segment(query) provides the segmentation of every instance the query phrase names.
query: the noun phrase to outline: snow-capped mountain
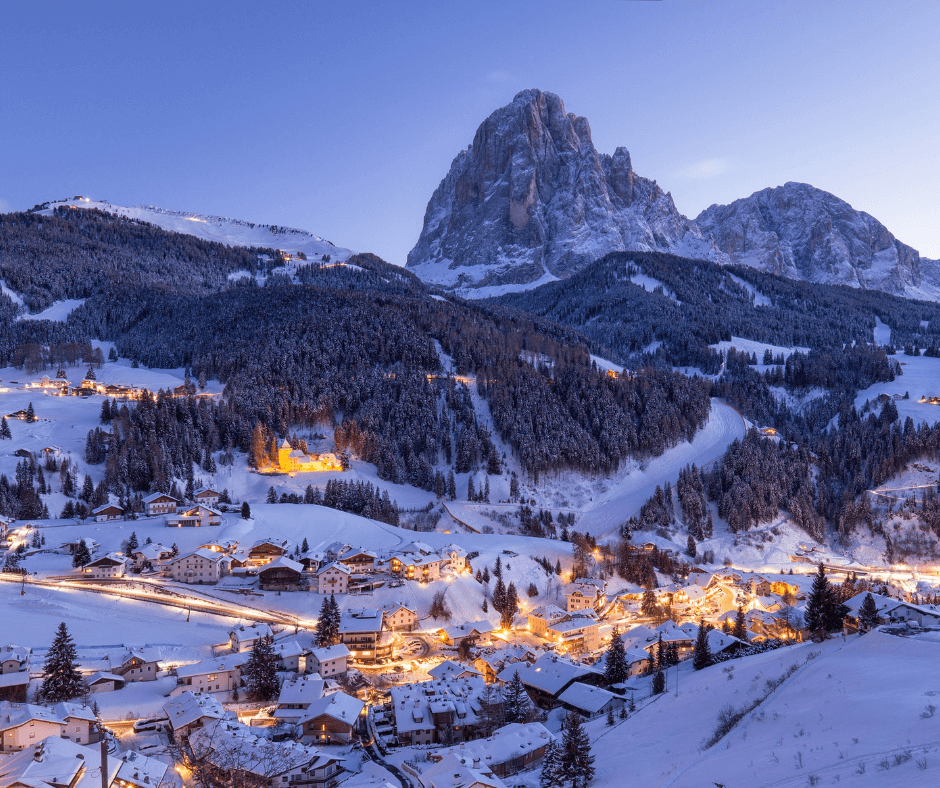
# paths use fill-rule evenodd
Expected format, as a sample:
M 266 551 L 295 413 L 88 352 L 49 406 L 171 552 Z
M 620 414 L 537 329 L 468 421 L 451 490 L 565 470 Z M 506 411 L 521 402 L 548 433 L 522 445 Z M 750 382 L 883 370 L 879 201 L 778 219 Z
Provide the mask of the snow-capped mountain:
M 171 210 L 147 205 L 125 207 L 86 198 L 76 198 L 69 200 L 48 202 L 43 207 L 50 212 L 58 206 L 73 206 L 77 208 L 96 209 L 119 216 L 147 222 L 163 229 L 233 246 L 275 248 L 293 254 L 301 251 L 309 258 L 320 258 L 325 254 L 335 261 L 342 261 L 354 254 L 352 250 L 336 246 L 331 242 L 307 231 L 274 225 L 260 224 L 210 215 Z
M 701 213 L 695 221 L 702 233 L 712 238 L 732 262 L 747 265 L 790 278 L 830 284 L 842 284 L 868 289 L 876 289 L 903 296 L 936 300 L 940 297 L 940 262 L 924 258 L 915 250 L 901 242 L 871 215 L 857 210 L 838 197 L 807 184 L 790 182 L 780 187 L 765 189 L 727 205 L 713 205 Z
M 479 127 L 470 148 L 459 153 L 428 204 L 421 236 L 408 257 L 407 266 L 424 280 L 474 296 L 530 287 L 537 283 L 565 277 L 609 252 L 622 250 L 661 251 L 698 258 L 718 259 L 722 256 L 710 241 L 703 238 L 696 225 L 678 212 L 671 197 L 653 181 L 636 175 L 627 149 L 619 147 L 612 156 L 596 152 L 587 119 L 568 113 L 558 95 L 533 89 L 520 92 L 510 104 L 495 111 Z

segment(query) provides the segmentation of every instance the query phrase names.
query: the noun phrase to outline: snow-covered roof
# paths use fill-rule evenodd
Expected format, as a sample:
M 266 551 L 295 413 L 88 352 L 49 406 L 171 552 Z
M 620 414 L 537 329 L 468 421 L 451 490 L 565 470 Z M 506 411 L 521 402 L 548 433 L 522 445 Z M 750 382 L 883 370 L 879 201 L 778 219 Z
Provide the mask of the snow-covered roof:
M 442 679 L 452 677 L 459 677 L 465 675 L 474 675 L 478 676 L 482 675 L 479 671 L 472 667 L 450 660 L 446 660 L 428 671 L 428 674 L 435 679 Z
M 261 638 L 261 637 L 274 636 L 270 626 L 265 623 L 256 623 L 247 625 L 240 625 L 229 631 L 230 636 L 235 636 L 239 641 L 243 641 Z
M 199 675 L 229 671 L 243 666 L 247 663 L 251 656 L 250 652 L 241 652 L 227 655 L 180 666 L 176 670 L 178 678 L 189 678 Z
M 96 750 L 56 736 L 50 736 L 3 760 L 0 775 L 3 785 L 27 786 L 31 788 L 53 788 L 53 786 L 74 785 L 78 788 L 86 788 L 84 777 L 76 782 L 81 772 L 99 762 Z M 106 781 L 110 786 L 120 768 L 121 761 L 109 757 Z M 95 776 L 95 781 L 101 780 L 99 776 Z
M 307 767 L 325 756 L 317 748 L 290 741 L 275 742 L 268 738 L 258 735 L 256 729 L 235 721 L 224 720 L 210 723 L 192 733 L 189 738 L 190 745 L 198 757 L 204 757 L 220 766 L 231 768 L 231 763 L 237 763 L 237 770 L 255 775 L 267 783 L 281 775 L 299 768 Z M 272 764 L 276 764 L 275 774 L 271 774 Z
M 109 503 L 98 507 L 92 510 L 92 515 L 97 515 L 111 510 L 115 510 L 118 512 L 123 513 L 124 509 L 118 505 Z
M 344 564 L 334 561 L 320 567 L 316 574 L 318 577 L 330 570 L 336 570 L 347 575 L 351 574 L 351 569 Z
M 257 573 L 261 575 L 273 569 L 285 568 L 301 574 L 305 570 L 301 564 L 285 556 L 279 556 L 261 568 Z
M 29 648 L 15 645 L 7 645 L 0 648 L 0 663 L 11 659 L 23 664 L 27 662 L 31 651 Z
M 355 725 L 357 718 L 365 707 L 365 703 L 357 698 L 342 692 L 338 692 L 317 700 L 310 704 L 306 714 L 300 723 L 325 715 L 337 720 L 343 721 L 350 725 Z
M 505 783 L 495 776 L 482 765 L 475 769 L 462 762 L 456 755 L 446 754 L 441 761 L 422 772 L 422 780 L 426 785 L 430 784 L 431 788 L 496 788 L 506 788 Z
M 222 720 L 225 716 L 225 712 L 220 702 L 214 696 L 203 693 L 193 693 L 189 691 L 185 691 L 179 695 L 164 702 L 163 708 L 173 729 L 188 726 L 200 719 L 207 717 Z
M 557 697 L 559 701 L 575 708 L 588 714 L 596 714 L 600 711 L 613 699 L 623 700 L 623 697 L 604 689 L 592 686 L 579 682 L 575 682 Z
M 641 648 L 657 640 L 657 634 L 651 629 L 644 625 L 639 625 L 629 630 L 620 636 L 628 650 L 637 647 Z
M 179 503 L 180 500 L 166 493 L 159 492 L 155 492 L 143 498 L 143 503 L 147 504 L 158 501 L 162 499 L 167 499 Z
M 294 639 L 290 639 L 277 642 L 273 646 L 273 650 L 276 655 L 282 659 L 296 656 L 298 657 L 303 654 L 304 648 L 298 640 Z
M 177 556 L 168 561 L 172 564 L 177 563 L 188 558 L 199 557 L 215 563 L 220 563 L 226 556 L 219 552 L 204 548 L 197 548 L 196 550 Z
M 213 488 L 209 487 L 201 487 L 194 492 L 194 497 L 207 494 L 214 496 L 220 495 L 221 493 Z
M 120 768 L 117 773 L 117 780 L 126 785 L 139 785 L 143 784 L 157 786 L 161 785 L 170 766 L 157 758 L 146 756 L 134 750 L 130 750 L 121 754 Z
M 559 620 L 567 615 L 566 611 L 555 605 L 549 603 L 549 605 L 538 607 L 529 612 L 529 616 L 541 619 L 545 621 L 551 622 Z
M 342 613 L 339 629 L 339 633 L 376 632 L 381 631 L 384 612 L 382 610 L 370 609 L 359 609 L 357 610 L 348 610 Z
M 104 681 L 113 681 L 122 683 L 126 680 L 122 677 L 112 673 L 102 671 L 98 671 L 90 675 L 86 679 L 86 683 L 90 686 L 94 686 L 96 683 Z
M 717 654 L 736 645 L 747 645 L 747 642 L 727 634 L 718 629 L 713 629 L 708 632 L 706 636 L 710 653 L 713 655 Z
M 124 564 L 129 560 L 122 554 L 117 552 L 110 552 L 105 555 L 98 558 L 84 565 L 85 568 L 100 566 Z
M 420 553 L 426 555 L 436 552 L 428 544 L 418 541 L 414 541 L 403 546 L 396 548 L 396 552 L 405 553 Z
M 348 648 L 345 644 L 338 644 L 328 647 L 320 647 L 312 649 L 311 653 L 316 659 L 320 663 L 331 660 L 349 656 L 350 652 Z
M 480 764 L 490 768 L 535 751 L 546 745 L 556 737 L 539 722 L 526 723 L 510 723 L 496 730 L 487 738 L 475 740 L 429 752 L 429 757 L 436 760 L 443 759 L 446 755 L 451 754 L 462 760 L 465 765 Z
M 292 681 L 287 681 L 282 684 L 278 700 L 278 705 L 293 704 L 303 704 L 307 707 L 314 701 L 323 697 L 325 682 L 321 679 L 315 679 L 308 677 Z
M 463 715 L 460 725 L 475 725 L 481 710 L 479 696 L 487 690 L 481 677 L 474 676 L 394 686 L 390 691 L 394 708 L 396 729 L 400 733 L 434 729 L 434 725 L 431 713 L 431 703 L 450 703 L 458 715 Z
M 558 693 L 569 683 L 578 679 L 594 675 L 600 675 L 600 671 L 584 665 L 577 664 L 551 653 L 540 656 L 533 664 L 521 663 L 515 663 L 508 666 L 498 674 L 498 678 L 505 683 L 512 680 L 514 674 L 517 670 L 523 683 L 552 695 Z

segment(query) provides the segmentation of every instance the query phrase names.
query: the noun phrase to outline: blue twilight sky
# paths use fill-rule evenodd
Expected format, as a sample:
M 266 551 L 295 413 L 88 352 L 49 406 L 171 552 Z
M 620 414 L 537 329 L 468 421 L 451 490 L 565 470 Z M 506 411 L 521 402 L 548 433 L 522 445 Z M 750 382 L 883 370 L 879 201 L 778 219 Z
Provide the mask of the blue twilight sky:
M 588 117 L 598 151 L 627 146 L 637 171 L 671 192 L 680 211 L 692 217 L 713 202 L 723 203 L 790 180 L 811 182 L 877 217 L 905 243 L 940 259 L 940 55 L 940 2 L 858 0 L 817 2 L 571 0 L 354 2 L 162 2 L 6 3 L 0 16 L 0 211 L 27 208 L 38 202 L 78 194 L 126 205 L 142 203 L 309 229 L 335 242 L 403 264 L 420 231 L 427 200 L 483 118 L 527 86 L 553 91 L 565 99 L 567 110 Z

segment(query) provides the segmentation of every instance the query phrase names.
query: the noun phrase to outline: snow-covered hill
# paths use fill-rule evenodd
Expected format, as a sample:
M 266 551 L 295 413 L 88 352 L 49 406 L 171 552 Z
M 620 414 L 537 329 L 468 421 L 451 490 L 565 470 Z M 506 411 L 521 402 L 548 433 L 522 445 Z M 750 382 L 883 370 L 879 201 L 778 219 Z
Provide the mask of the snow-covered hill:
M 163 229 L 233 246 L 275 248 L 294 255 L 301 251 L 309 258 L 321 258 L 326 255 L 336 262 L 345 260 L 354 253 L 351 249 L 339 247 L 315 234 L 302 230 L 196 213 L 177 211 L 151 206 L 141 205 L 130 207 L 119 206 L 103 201 L 97 201 L 86 198 L 79 198 L 70 200 L 49 202 L 45 211 L 50 212 L 58 206 L 73 206 L 77 208 L 96 209 L 119 216 L 147 222 Z

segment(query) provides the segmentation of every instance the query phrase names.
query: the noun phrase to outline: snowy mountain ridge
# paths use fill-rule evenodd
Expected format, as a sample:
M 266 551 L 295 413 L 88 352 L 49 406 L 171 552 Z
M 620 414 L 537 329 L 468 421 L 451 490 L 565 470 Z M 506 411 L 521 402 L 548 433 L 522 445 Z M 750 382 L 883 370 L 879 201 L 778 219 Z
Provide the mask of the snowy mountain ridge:
M 309 258 L 329 255 L 333 261 L 344 261 L 356 252 L 338 246 L 316 234 L 303 230 L 273 225 L 262 224 L 205 214 L 173 210 L 147 205 L 128 207 L 115 205 L 108 202 L 79 197 L 68 200 L 44 202 L 42 213 L 51 213 L 55 208 L 65 206 L 80 209 L 96 209 L 118 216 L 147 222 L 168 231 L 194 236 L 202 239 L 239 247 L 272 247 L 295 255 L 301 251 Z

